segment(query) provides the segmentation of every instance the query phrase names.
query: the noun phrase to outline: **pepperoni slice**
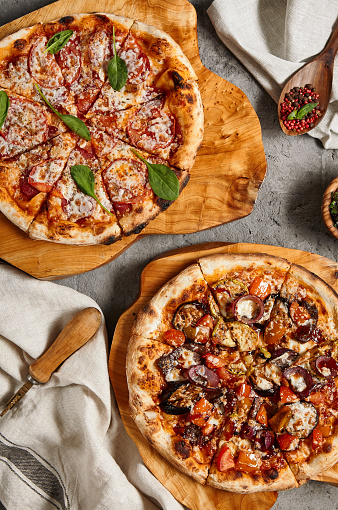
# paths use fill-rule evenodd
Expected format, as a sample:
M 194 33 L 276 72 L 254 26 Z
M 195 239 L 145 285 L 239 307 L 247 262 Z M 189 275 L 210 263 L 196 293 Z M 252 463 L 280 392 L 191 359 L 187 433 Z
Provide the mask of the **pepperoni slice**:
M 44 52 L 46 48 L 47 39 L 44 35 L 40 35 L 35 41 L 31 48 L 28 61 L 30 74 L 37 82 L 40 86 L 47 88 L 57 88 L 64 85 L 64 79 L 60 69 L 57 63 L 54 55 L 48 52 Z
M 104 170 L 103 175 L 104 181 L 111 201 L 121 203 L 136 203 L 144 199 L 147 194 L 151 192 L 150 188 L 148 186 L 148 177 L 146 167 L 140 162 L 126 158 L 122 158 L 114 161 L 109 167 Z
M 129 35 L 125 42 L 119 55 L 125 62 L 127 66 L 128 73 L 128 77 L 127 84 L 132 84 L 139 85 L 143 83 L 150 70 L 150 65 L 149 60 L 147 56 L 139 45 L 133 37 Z
M 47 137 L 48 129 L 47 118 L 42 108 L 37 104 L 29 100 L 21 98 L 10 97 L 10 104 L 7 117 L 1 131 L 1 134 L 8 143 L 14 145 L 22 146 L 22 149 L 29 148 L 45 141 Z
M 32 186 L 39 191 L 47 193 L 51 191 L 55 183 L 61 174 L 65 162 L 61 159 L 50 159 L 41 162 L 32 168 L 28 177 L 28 183 Z
M 79 78 L 82 64 L 78 38 L 73 39 L 71 38 L 67 44 L 57 53 L 55 54 L 56 60 L 61 70 L 64 80 L 67 85 L 71 85 L 73 83 Z
M 174 116 L 160 109 L 158 100 L 154 100 L 141 106 L 131 117 L 128 122 L 127 128 L 127 132 L 130 138 L 132 144 L 146 151 L 151 152 L 168 147 L 173 141 L 175 134 L 175 121 Z
M 21 177 L 20 180 L 20 190 L 23 195 L 28 199 L 31 199 L 39 193 L 39 191 L 28 182 L 29 174 L 31 169 L 27 169 Z
M 90 129 L 91 135 L 91 142 L 94 148 L 95 153 L 98 157 L 102 157 L 106 156 L 110 153 L 117 143 L 117 139 L 113 138 L 104 132 L 94 128 Z
M 89 48 L 89 55 L 91 63 L 91 67 L 100 75 L 100 70 L 102 73 L 102 70 L 106 71 L 111 54 L 111 44 L 109 36 L 106 30 L 98 30 L 90 37 Z

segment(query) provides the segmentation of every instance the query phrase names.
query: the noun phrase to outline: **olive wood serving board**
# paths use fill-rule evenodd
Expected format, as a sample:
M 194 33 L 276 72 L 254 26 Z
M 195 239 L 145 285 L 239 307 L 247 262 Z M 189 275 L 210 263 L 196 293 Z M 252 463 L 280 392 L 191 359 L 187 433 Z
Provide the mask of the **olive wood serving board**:
M 139 20 L 162 29 L 170 34 L 182 48 L 197 74 L 205 112 L 205 135 L 194 166 L 191 172 L 191 180 L 179 198 L 167 211 L 161 214 L 144 229 L 141 235 L 133 235 L 108 246 L 104 245 L 85 247 L 72 246 L 32 240 L 0 213 L 0 257 L 13 265 L 38 278 L 46 279 L 59 278 L 88 271 L 110 262 L 143 235 L 190 233 L 211 228 L 249 215 L 253 208 L 257 194 L 266 172 L 266 160 L 262 141 L 260 124 L 256 114 L 245 94 L 238 88 L 210 71 L 202 65 L 199 55 L 197 36 L 197 18 L 195 8 L 186 0 L 113 0 L 59 0 L 9 23 L 0 28 L 0 39 L 20 29 L 39 22 L 43 23 L 72 13 L 91 12 L 110 12 Z
M 179 250 L 169 252 L 153 260 L 142 272 L 140 286 L 140 293 L 136 301 L 120 318 L 116 326 L 109 359 L 109 373 L 122 419 L 128 435 L 134 440 L 147 467 L 178 501 L 192 510 L 245 510 L 268 510 L 273 506 L 277 498 L 278 492 L 263 492 L 245 495 L 228 492 L 202 485 L 180 472 L 166 461 L 150 444 L 141 434 L 130 416 L 125 368 L 126 351 L 134 318 L 139 311 L 164 284 L 186 267 L 196 261 L 198 257 L 221 253 L 265 253 L 286 258 L 291 262 L 299 264 L 318 275 L 338 292 L 338 264 L 324 257 L 307 252 L 271 246 L 245 243 L 232 244 L 228 243 L 206 243 Z M 338 485 L 338 464 L 326 474 L 315 479 Z

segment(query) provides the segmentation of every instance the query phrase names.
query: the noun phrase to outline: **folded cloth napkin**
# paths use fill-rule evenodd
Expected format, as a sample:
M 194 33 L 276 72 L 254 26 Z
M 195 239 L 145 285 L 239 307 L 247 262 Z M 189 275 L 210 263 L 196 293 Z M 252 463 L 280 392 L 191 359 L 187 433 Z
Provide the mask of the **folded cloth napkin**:
M 325 46 L 331 34 L 337 20 L 338 10 L 338 0 L 214 0 L 207 12 L 213 24 L 218 35 L 223 42 L 265 89 L 277 103 L 281 92 L 287 80 L 301 67 L 319 53 Z M 338 63 L 336 58 L 335 64 L 332 94 L 329 107 L 323 119 L 317 127 L 309 132 L 311 136 L 319 138 L 326 149 L 338 149 Z
M 8 510 L 70 510 L 123 509 L 152 510 L 158 508 L 178 510 L 183 508 L 145 467 L 135 445 L 124 429 L 110 385 L 107 362 L 107 342 L 105 326 L 103 321 L 98 331 L 91 340 L 64 362 L 45 385 L 32 386 L 21 402 L 0 419 L 0 508 Z M 44 352 L 75 313 L 89 306 L 98 307 L 92 299 L 69 288 L 51 282 L 39 281 L 5 264 L 0 264 L 0 412 L 6 402 L 22 385 L 27 379 L 29 365 Z

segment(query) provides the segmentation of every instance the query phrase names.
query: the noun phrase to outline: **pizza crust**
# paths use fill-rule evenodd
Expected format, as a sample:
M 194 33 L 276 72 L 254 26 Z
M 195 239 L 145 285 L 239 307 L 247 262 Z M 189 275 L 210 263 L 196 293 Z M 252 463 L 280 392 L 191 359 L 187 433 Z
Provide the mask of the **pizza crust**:
M 159 339 L 165 331 L 172 328 L 172 319 L 174 312 L 179 305 L 192 301 L 197 300 L 204 295 L 207 289 L 207 285 L 197 263 L 189 266 L 178 275 L 173 278 L 162 287 L 158 292 L 139 313 L 133 327 L 133 334 L 141 335 L 147 338 L 155 338 Z

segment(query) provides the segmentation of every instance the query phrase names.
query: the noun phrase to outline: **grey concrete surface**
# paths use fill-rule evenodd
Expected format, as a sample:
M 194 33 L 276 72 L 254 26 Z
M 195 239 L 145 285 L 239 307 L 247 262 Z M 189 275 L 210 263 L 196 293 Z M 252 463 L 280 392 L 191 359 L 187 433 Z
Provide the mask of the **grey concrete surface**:
M 337 241 L 330 236 L 321 220 L 321 201 L 323 192 L 329 183 L 337 174 L 337 150 L 324 150 L 322 144 L 309 136 L 285 137 L 278 124 L 276 104 L 218 38 L 206 12 L 212 0 L 190 0 L 198 14 L 198 35 L 201 60 L 207 68 L 234 84 L 244 91 L 256 111 L 261 123 L 263 140 L 268 166 L 268 171 L 252 213 L 246 218 L 202 232 L 184 235 L 152 236 L 141 239 L 112 263 L 88 273 L 61 280 L 58 284 L 71 287 L 95 299 L 104 312 L 109 338 L 113 336 L 114 328 L 119 317 L 133 302 L 138 295 L 140 276 L 145 266 L 156 256 L 173 249 L 211 241 L 251 242 L 305 250 L 338 260 Z M 327 484 L 310 482 L 298 489 L 280 493 L 272 510 L 289 510 L 294 507 L 298 510 L 338 509 L 337 489 Z M 31 11 L 52 3 L 45 0 L 0 0 L 0 26 Z

